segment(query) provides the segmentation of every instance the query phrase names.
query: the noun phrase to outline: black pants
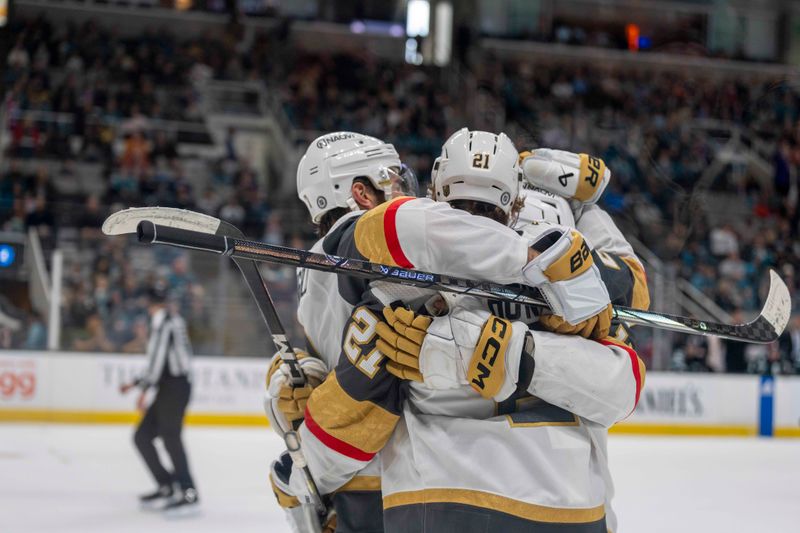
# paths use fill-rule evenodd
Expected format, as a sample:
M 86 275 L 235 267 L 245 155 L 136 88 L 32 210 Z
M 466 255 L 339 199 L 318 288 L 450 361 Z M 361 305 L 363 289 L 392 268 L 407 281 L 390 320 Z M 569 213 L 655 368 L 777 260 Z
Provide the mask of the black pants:
M 383 521 L 382 496 L 379 490 L 372 491 L 344 491 L 336 493 L 332 498 L 332 502 L 337 513 L 337 522 L 336 533 L 383 533 Z
M 176 481 L 182 489 L 194 487 L 181 437 L 184 414 L 189 401 L 191 386 L 186 377 L 166 377 L 161 380 L 155 399 L 146 412 L 134 434 L 134 443 L 159 486 L 171 484 Z M 156 436 L 161 438 L 172 463 L 174 472 L 167 471 L 160 461 L 154 442 Z
M 605 518 L 589 523 L 560 523 L 542 522 L 520 518 L 497 510 L 493 510 L 455 503 L 430 503 L 399 506 L 384 510 L 384 524 L 386 533 L 607 533 Z

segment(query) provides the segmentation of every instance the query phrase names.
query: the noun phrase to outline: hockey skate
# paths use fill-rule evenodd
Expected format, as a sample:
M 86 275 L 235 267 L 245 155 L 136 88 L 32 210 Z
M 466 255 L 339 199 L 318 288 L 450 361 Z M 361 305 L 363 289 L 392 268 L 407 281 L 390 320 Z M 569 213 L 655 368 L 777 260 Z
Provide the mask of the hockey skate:
M 183 490 L 164 507 L 163 511 L 166 517 L 171 518 L 179 518 L 197 515 L 200 511 L 199 504 L 199 498 L 196 489 L 190 487 Z
M 144 510 L 152 511 L 161 510 L 172 500 L 174 493 L 173 489 L 171 485 L 162 485 L 154 492 L 139 496 L 140 507 Z

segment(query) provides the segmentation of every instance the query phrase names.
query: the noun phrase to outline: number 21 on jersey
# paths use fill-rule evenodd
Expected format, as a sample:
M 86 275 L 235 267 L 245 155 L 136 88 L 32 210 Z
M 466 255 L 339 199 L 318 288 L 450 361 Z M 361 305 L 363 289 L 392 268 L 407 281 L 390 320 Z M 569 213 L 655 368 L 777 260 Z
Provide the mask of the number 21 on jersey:
M 343 349 L 348 358 L 354 366 L 372 379 L 378 371 L 380 363 L 384 357 L 374 345 L 373 341 L 376 336 L 376 327 L 380 319 L 366 307 L 358 307 L 351 316 L 351 321 L 344 336 Z

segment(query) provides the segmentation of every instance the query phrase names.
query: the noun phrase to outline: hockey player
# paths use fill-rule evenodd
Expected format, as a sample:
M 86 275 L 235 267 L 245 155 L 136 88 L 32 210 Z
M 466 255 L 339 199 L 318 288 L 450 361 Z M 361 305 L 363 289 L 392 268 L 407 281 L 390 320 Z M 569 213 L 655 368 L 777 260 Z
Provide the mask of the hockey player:
M 450 446 L 456 449 L 480 435 L 496 433 L 498 450 L 530 453 L 540 467 L 546 463 L 542 453 L 550 435 L 547 430 L 529 435 L 529 429 L 510 434 L 504 424 L 512 426 L 516 401 L 505 407 L 510 412 L 508 421 L 493 418 L 494 402 L 477 397 L 467 386 L 441 392 L 411 385 L 409 406 L 383 457 L 384 505 L 395 517 L 386 516 L 387 529 L 410 530 L 443 531 L 461 524 L 450 515 L 449 505 L 476 503 L 480 520 L 493 520 L 499 531 L 535 527 L 555 522 L 571 523 L 578 531 L 604 530 L 602 480 L 593 466 L 590 437 L 572 414 L 549 404 L 537 405 L 544 413 L 525 409 L 517 428 L 547 425 L 583 436 L 586 443 L 560 456 L 559 465 L 574 471 L 577 463 L 590 470 L 581 472 L 579 486 L 546 486 L 554 481 L 548 476 L 531 488 L 519 483 L 510 493 L 524 492 L 522 499 L 503 496 L 503 483 L 509 480 L 507 467 L 504 476 L 468 476 L 476 488 L 482 481 L 496 484 L 491 491 L 458 490 L 446 481 L 433 492 L 413 496 L 403 486 L 430 486 L 420 466 L 441 482 L 465 471 L 452 454 L 441 455 Z M 591 257 L 585 253 L 580 233 L 570 231 L 542 231 L 534 242 L 541 250 L 526 250 L 532 239 L 525 239 L 526 257 L 520 259 L 510 234 L 489 235 L 487 221 L 478 222 L 482 217 L 460 217 L 477 244 L 464 251 L 445 248 L 446 239 L 462 245 L 457 236 L 464 228 L 447 222 L 459 212 L 401 198 L 365 214 L 352 224 L 349 232 L 338 236 L 337 254 L 367 257 L 371 260 L 477 277 L 489 277 L 502 282 L 539 280 L 539 285 L 566 321 L 588 335 L 608 328 L 595 316 L 606 309 L 609 301 L 602 284 L 589 288 L 599 275 Z M 323 492 L 333 490 L 389 440 L 401 413 L 405 389 L 383 366 L 383 356 L 375 347 L 376 312 L 368 306 L 357 307 L 344 335 L 344 354 L 336 370 L 311 398 L 301 432 L 313 471 Z M 457 136 L 449 148 L 470 161 L 442 193 L 453 201 L 490 203 L 507 218 L 516 197 L 518 184 L 501 162 L 506 160 L 516 173 L 516 152 L 505 137 L 467 131 L 468 139 Z M 592 376 L 606 387 L 593 383 L 588 392 L 572 394 L 570 410 L 606 426 L 632 409 L 637 382 L 629 377 L 636 355 L 616 345 L 605 346 L 575 337 L 555 336 L 560 357 L 573 360 L 562 354 L 584 354 L 583 362 L 611 374 Z M 531 368 L 533 337 L 522 324 L 506 322 L 494 338 L 489 334 L 483 347 L 498 344 L 518 363 L 516 369 Z M 438 516 L 414 516 L 416 496 L 426 503 L 438 502 L 444 506 Z M 502 175 L 482 191 L 469 167 L 493 170 L 479 175 L 485 184 L 488 173 Z M 490 509 L 507 504 L 519 511 L 492 518 Z M 566 492 L 572 495 L 566 510 L 551 506 Z M 576 252 L 585 265 L 566 270 Z M 486 457 L 465 456 L 469 462 L 498 455 L 488 448 Z M 576 369 L 554 364 L 561 377 Z M 582 503 L 599 501 L 599 506 L 577 509 Z M 547 360 L 547 341 L 538 339 L 545 347 L 539 357 Z M 383 302 L 393 298 L 377 287 L 372 293 L 383 293 Z M 540 498 L 543 492 L 545 505 L 525 501 Z M 578 387 L 587 385 L 587 379 L 579 380 Z M 453 494 L 456 501 L 441 500 Z M 628 365 L 627 376 L 619 371 Z
M 490 302 L 491 315 L 479 306 L 469 308 L 462 300 L 447 318 L 418 317 L 404 310 L 385 309 L 384 314 L 393 327 L 379 325 L 377 330 L 382 339 L 377 342 L 378 349 L 390 358 L 386 369 L 398 377 L 428 382 L 429 387 L 446 389 L 469 384 L 484 397 L 499 403 L 531 401 L 531 395 L 546 399 L 552 404 L 567 408 L 583 417 L 606 488 L 606 524 L 609 530 L 616 531 L 616 519 L 609 503 L 614 491 L 607 463 L 605 426 L 613 422 L 603 416 L 601 410 L 596 413 L 582 413 L 574 408 L 575 394 L 581 395 L 581 379 L 594 379 L 598 376 L 577 372 L 565 384 L 552 380 L 554 366 L 542 355 L 532 360 L 502 359 L 489 368 L 481 358 L 482 352 L 474 347 L 486 341 L 481 335 L 483 324 L 493 324 L 496 318 L 519 319 L 530 324 L 535 323 L 535 315 L 530 308 L 507 302 Z M 592 253 L 601 269 L 614 303 L 644 309 L 650 306 L 643 266 L 610 217 L 595 204 L 610 176 L 601 160 L 585 155 L 553 150 L 540 150 L 521 154 L 526 182 L 537 186 L 524 192 L 525 204 L 515 226 L 523 232 L 538 231 L 535 227 L 544 221 L 575 227 L 575 223 L 595 249 Z M 552 186 L 553 177 L 565 177 L 593 182 L 591 192 L 581 198 Z M 644 380 L 644 365 L 637 359 L 629 367 L 622 357 L 604 370 L 611 371 L 629 368 L 635 376 L 637 399 Z M 544 315 L 542 325 L 554 331 L 575 332 L 571 325 L 559 322 L 556 315 Z M 619 323 L 614 330 L 614 337 L 599 342 L 630 345 L 625 327 Z M 581 364 L 609 364 L 595 360 L 582 361 L 581 356 L 571 353 L 554 361 L 567 365 L 570 357 Z M 495 369 L 505 366 L 502 380 L 497 379 Z M 546 366 L 541 370 L 536 367 L 535 359 Z M 533 333 L 538 340 L 549 335 Z M 537 188 L 546 186 L 556 194 Z M 444 186 L 448 183 L 446 178 L 438 181 Z M 543 344 L 540 349 L 555 345 Z
M 310 250 L 319 253 L 332 253 L 325 245 L 326 236 L 354 217 L 398 195 L 417 196 L 417 183 L 413 172 L 402 164 L 394 147 L 375 138 L 352 132 L 341 131 L 320 136 L 311 143 L 299 164 L 297 172 L 298 195 L 308 209 L 313 223 L 318 227 L 320 238 Z M 348 293 L 348 287 L 341 287 L 335 274 L 299 268 L 298 273 L 299 306 L 296 316 L 306 335 L 308 353 L 299 354 L 300 364 L 310 380 L 304 388 L 293 388 L 289 385 L 287 370 L 276 355 L 268 375 L 268 395 L 271 407 L 270 419 L 274 428 L 284 431 L 301 423 L 309 394 L 336 365 L 341 349 L 341 333 L 360 294 Z M 376 462 L 367 466 L 331 497 L 337 520 L 329 525 L 340 532 L 382 532 L 382 507 L 380 497 L 379 466 Z M 297 529 L 305 524 L 297 500 L 278 489 L 273 480 L 273 488 L 281 506 L 287 509 L 288 518 Z M 284 455 L 273 466 L 279 473 L 289 467 L 288 456 Z

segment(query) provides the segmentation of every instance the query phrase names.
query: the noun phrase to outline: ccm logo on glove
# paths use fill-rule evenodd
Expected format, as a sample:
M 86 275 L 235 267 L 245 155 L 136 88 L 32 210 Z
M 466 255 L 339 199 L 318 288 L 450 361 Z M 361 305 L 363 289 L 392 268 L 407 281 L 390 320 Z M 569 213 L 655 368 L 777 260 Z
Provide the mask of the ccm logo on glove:
M 485 398 L 491 397 L 498 393 L 505 377 L 505 360 L 507 347 L 511 338 L 512 326 L 510 322 L 501 318 L 492 315 L 482 332 L 469 366 L 467 376 L 471 386 Z

